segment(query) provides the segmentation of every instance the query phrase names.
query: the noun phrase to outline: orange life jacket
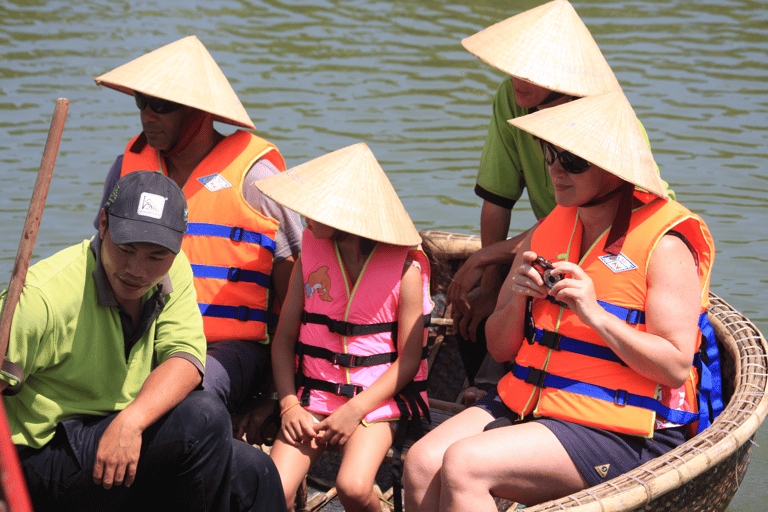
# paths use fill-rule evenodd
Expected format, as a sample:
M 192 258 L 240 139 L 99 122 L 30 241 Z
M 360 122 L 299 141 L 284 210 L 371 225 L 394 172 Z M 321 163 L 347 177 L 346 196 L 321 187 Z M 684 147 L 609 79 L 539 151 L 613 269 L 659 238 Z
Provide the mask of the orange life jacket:
M 698 373 L 692 365 L 686 384 L 679 390 L 668 389 L 642 376 L 624 364 L 595 331 L 587 326 L 569 309 L 546 299 L 532 299 L 530 303 L 530 324 L 526 329 L 526 339 L 516 356 L 513 368 L 498 384 L 499 395 L 508 407 L 522 416 L 529 414 L 552 417 L 618 432 L 651 437 L 656 426 L 657 413 L 676 425 L 696 422 Z M 647 193 L 635 192 L 644 203 L 632 213 L 629 230 L 620 255 L 614 256 L 603 252 L 607 230 L 579 262 L 582 228 L 576 208 L 557 207 L 541 222 L 532 236 L 531 250 L 551 261 L 565 260 L 577 263 L 592 279 L 598 301 L 606 310 L 625 320 L 636 330 L 645 331 L 644 309 L 647 292 L 647 270 L 652 252 L 660 238 L 670 231 L 678 231 L 688 240 L 697 260 L 701 289 L 701 312 L 704 319 L 708 300 L 709 281 L 714 254 L 714 242 L 703 220 L 676 202 L 657 199 Z M 682 404 L 667 399 L 685 397 Z
M 188 230 L 183 239 L 182 248 L 192 264 L 198 303 L 203 317 L 205 335 L 209 343 L 225 339 L 247 339 L 268 343 L 267 324 L 276 323 L 276 315 L 268 311 L 268 294 L 278 221 L 261 213 L 246 202 L 242 193 L 243 182 L 252 165 L 262 158 L 266 158 L 280 171 L 285 171 L 285 163 L 275 145 L 248 132 L 240 130 L 223 139 L 197 166 L 183 188 L 189 209 Z M 129 141 L 124 154 L 121 175 L 139 170 L 167 172 L 158 151 L 150 147 L 140 135 Z

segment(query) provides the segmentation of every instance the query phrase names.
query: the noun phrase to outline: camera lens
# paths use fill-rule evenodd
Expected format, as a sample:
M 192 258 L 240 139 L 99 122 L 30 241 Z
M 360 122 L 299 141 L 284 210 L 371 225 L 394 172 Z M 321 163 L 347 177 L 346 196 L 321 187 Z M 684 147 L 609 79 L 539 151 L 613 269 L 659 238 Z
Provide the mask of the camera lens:
M 562 275 L 552 275 L 550 270 L 549 272 L 549 270 L 544 273 L 543 278 L 544 281 L 547 287 L 551 288 L 558 282 L 562 279 Z

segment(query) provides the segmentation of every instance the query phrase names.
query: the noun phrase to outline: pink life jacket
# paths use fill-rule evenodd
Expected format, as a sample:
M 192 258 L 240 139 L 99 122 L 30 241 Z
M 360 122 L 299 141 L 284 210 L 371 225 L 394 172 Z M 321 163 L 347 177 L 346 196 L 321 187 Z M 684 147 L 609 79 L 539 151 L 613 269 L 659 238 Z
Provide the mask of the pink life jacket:
M 369 386 L 390 367 L 397 356 L 396 337 L 401 275 L 407 257 L 420 265 L 423 285 L 424 343 L 426 341 L 429 316 L 433 306 L 429 292 L 429 263 L 421 249 L 377 243 L 371 252 L 354 286 L 350 285 L 336 243 L 317 239 L 305 229 L 302 244 L 302 262 L 305 293 L 305 304 L 297 347 L 299 370 L 297 377 L 298 394 L 305 409 L 316 413 L 330 414 L 352 397 Z M 399 393 L 365 415 L 364 423 L 423 415 L 429 417 L 426 402 L 426 361 L 424 356 L 416 377 Z

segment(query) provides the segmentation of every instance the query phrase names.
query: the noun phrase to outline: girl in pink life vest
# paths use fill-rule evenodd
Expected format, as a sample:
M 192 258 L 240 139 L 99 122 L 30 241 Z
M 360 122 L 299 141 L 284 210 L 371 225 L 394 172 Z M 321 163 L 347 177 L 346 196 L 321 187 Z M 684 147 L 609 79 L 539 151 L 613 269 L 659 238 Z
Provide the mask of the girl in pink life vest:
M 296 492 L 309 469 L 328 446 L 341 450 L 342 460 L 336 482 L 339 498 L 345 510 L 380 511 L 379 501 L 373 489 L 375 475 L 399 430 L 406 431 L 400 417 L 419 419 L 426 411 L 426 367 L 421 355 L 426 338 L 425 317 L 431 310 L 428 262 L 418 245 L 421 239 L 378 162 L 365 144 L 360 143 L 334 152 L 257 183 L 264 194 L 307 218 L 301 257 L 293 268 L 288 295 L 272 345 L 273 372 L 281 411 L 281 428 L 270 454 L 280 472 L 287 503 L 292 511 Z

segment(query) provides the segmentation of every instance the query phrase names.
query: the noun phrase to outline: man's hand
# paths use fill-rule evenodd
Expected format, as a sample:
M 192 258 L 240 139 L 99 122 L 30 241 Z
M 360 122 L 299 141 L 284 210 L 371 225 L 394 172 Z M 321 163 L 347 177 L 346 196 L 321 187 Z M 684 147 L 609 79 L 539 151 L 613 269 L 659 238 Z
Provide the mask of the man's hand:
M 446 292 L 446 305 L 452 305 L 452 310 L 463 313 L 470 309 L 471 306 L 467 297 L 468 293 L 477 285 L 481 278 L 486 267 L 480 264 L 480 254 L 483 249 L 479 249 L 466 260 L 455 274 Z
M 142 430 L 135 426 L 126 415 L 125 410 L 118 414 L 105 431 L 100 439 L 93 471 L 94 484 L 101 485 L 106 489 L 110 489 L 113 485 L 124 485 L 129 488 L 135 479 L 142 441 Z

